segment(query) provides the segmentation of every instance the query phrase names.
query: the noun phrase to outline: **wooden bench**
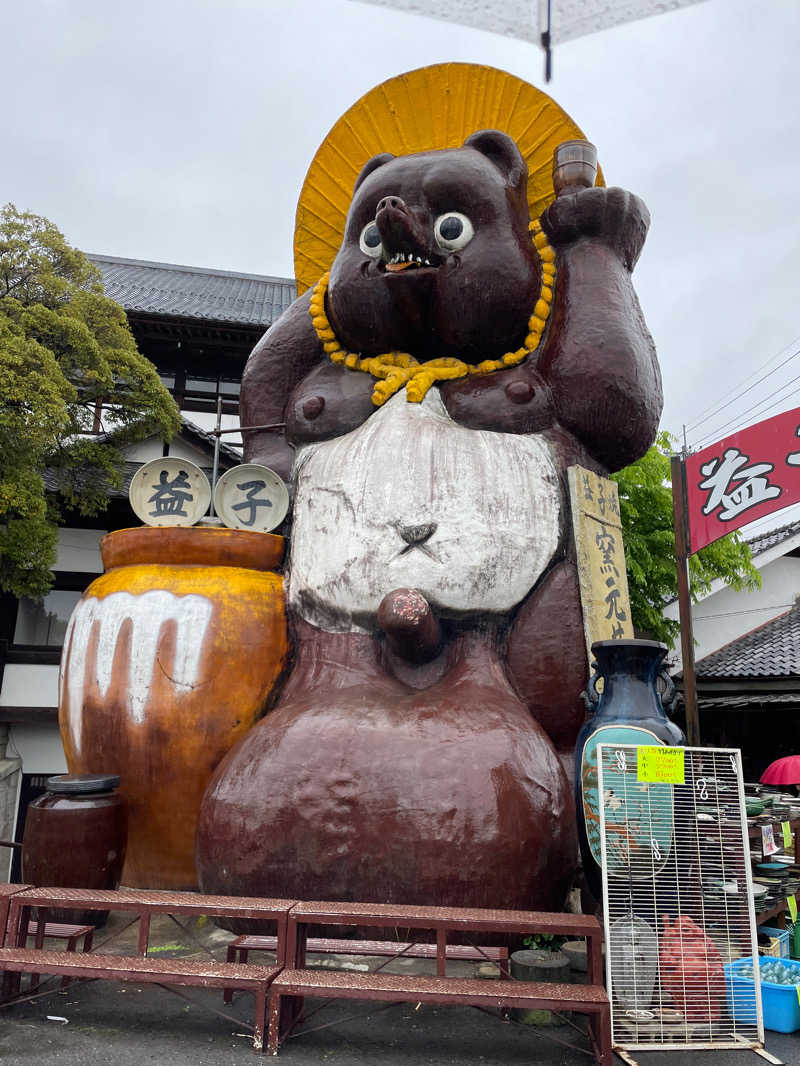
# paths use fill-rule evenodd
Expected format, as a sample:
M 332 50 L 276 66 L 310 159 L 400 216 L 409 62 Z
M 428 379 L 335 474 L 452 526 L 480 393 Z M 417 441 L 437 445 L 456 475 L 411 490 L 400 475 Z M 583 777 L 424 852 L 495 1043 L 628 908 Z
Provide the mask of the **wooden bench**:
M 76 954 L 38 949 L 2 948 L 0 952 L 0 973 L 44 973 L 69 977 L 201 987 L 243 988 L 255 994 L 254 1048 L 263 1052 L 268 988 L 282 968 L 217 962 L 212 959 L 160 958 L 95 954 Z
M 596 1059 L 600 1066 L 611 1066 L 611 1033 L 609 1000 L 603 988 L 597 986 L 513 981 L 462 980 L 437 977 L 308 970 L 283 970 L 271 983 L 269 995 L 269 1028 L 268 1047 L 271 1054 L 277 1054 L 281 1037 L 281 1001 L 284 996 L 314 996 L 394 1002 L 431 1003 L 441 1005 L 467 1005 L 503 1008 L 519 1007 L 575 1011 L 597 1019 L 597 1024 L 588 1028 Z
M 343 954 L 356 956 L 396 958 L 437 959 L 438 949 L 436 944 L 387 941 L 319 938 L 308 938 L 305 947 L 307 953 Z M 509 951 L 507 947 L 485 947 L 465 945 L 446 944 L 446 960 L 487 961 L 498 964 L 500 978 L 510 978 L 508 966 Z M 243 935 L 231 942 L 227 949 L 227 962 L 248 963 L 250 951 L 277 952 L 277 937 L 250 935 Z M 224 1002 L 231 1002 L 233 990 L 226 990 Z

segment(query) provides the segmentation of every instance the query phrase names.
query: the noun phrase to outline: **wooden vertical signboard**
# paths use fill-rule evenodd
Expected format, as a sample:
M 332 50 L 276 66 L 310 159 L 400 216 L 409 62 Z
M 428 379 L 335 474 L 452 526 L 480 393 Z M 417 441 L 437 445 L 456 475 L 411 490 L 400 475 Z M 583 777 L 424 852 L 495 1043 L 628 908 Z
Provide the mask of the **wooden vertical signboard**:
M 618 495 L 616 483 L 580 466 L 568 467 L 568 476 L 587 653 L 591 661 L 591 643 L 600 640 L 630 638 L 634 636 L 632 625 Z

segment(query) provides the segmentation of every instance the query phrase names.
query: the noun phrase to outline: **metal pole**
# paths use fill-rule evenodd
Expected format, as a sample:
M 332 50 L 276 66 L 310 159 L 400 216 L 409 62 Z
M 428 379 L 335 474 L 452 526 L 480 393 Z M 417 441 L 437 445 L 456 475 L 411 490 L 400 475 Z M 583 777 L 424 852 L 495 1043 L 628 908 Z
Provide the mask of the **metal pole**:
M 675 560 L 676 564 L 683 673 L 683 682 L 688 742 L 690 746 L 700 746 L 700 733 L 697 703 L 693 632 L 689 583 L 689 526 L 685 462 L 680 455 L 672 455 L 671 466 L 675 543 Z
M 550 82 L 552 75 L 552 52 L 551 29 L 551 0 L 547 0 L 546 9 L 546 26 L 542 31 L 540 35 L 541 44 L 545 52 L 545 81 Z
M 245 431 L 268 430 L 284 429 L 287 423 L 272 423 L 270 424 L 244 426 L 241 425 L 226 429 L 222 429 L 211 431 L 214 433 L 224 434 L 233 433 L 241 433 Z
M 209 517 L 215 517 L 214 493 L 216 485 L 218 473 L 221 431 L 222 398 L 218 395 L 217 402 L 217 414 L 215 431 L 215 439 L 213 461 L 211 491 L 211 501 L 209 511 Z

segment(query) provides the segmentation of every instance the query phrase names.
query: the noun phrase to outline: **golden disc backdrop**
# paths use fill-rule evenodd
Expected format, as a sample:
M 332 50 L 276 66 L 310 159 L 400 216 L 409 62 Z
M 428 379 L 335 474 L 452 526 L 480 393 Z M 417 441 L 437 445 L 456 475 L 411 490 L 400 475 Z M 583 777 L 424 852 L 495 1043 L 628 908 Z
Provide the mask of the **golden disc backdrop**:
M 585 137 L 577 125 L 549 96 L 519 78 L 495 68 L 468 63 L 449 63 L 429 66 L 388 79 L 358 100 L 334 125 L 319 148 L 309 168 L 298 203 L 295 228 L 294 255 L 298 294 L 312 286 L 331 265 L 340 245 L 356 179 L 365 162 L 382 151 L 400 155 L 461 146 L 470 134 L 487 127 L 505 131 L 516 141 L 529 167 L 528 198 L 532 219 L 537 219 L 554 197 L 552 181 L 552 152 L 562 141 Z M 598 168 L 597 185 L 603 185 L 602 173 Z

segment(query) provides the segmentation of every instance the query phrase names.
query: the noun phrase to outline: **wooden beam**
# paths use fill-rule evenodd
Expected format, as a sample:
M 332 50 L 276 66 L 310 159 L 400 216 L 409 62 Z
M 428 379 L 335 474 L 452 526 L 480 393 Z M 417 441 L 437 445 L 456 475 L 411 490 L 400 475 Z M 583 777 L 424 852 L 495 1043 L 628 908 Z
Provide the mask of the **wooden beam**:
M 58 719 L 58 709 L 54 707 L 36 707 L 2 706 L 0 710 L 0 723 L 56 723 Z
M 677 576 L 683 674 L 683 687 L 687 729 L 687 739 L 690 746 L 701 746 L 697 701 L 695 664 L 689 577 L 689 526 L 685 464 L 680 455 L 672 455 L 671 466 L 675 544 L 675 557 Z

